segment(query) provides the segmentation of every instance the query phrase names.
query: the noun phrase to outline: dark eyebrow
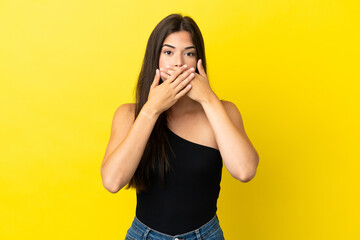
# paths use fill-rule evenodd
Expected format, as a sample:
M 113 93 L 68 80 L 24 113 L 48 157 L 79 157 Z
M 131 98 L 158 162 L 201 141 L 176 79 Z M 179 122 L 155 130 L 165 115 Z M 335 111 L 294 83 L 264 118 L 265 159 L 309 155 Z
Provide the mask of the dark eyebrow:
M 171 48 L 174 48 L 175 50 L 175 47 L 171 45 L 167 44 L 165 44 L 161 47 L 167 46 Z M 195 47 L 193 46 L 188 46 L 190 47 L 186 47 L 185 49 L 189 49 L 194 48 L 195 50 Z

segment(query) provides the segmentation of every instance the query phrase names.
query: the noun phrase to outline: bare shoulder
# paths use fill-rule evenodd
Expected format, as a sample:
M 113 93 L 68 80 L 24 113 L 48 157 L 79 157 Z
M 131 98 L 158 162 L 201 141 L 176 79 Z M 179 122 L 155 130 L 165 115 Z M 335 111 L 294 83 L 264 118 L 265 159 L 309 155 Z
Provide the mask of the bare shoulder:
M 225 107 L 230 107 L 230 108 L 235 106 L 236 108 L 236 106 L 233 102 L 225 100 L 220 100 Z
M 127 130 L 131 127 L 133 122 L 135 118 L 134 114 L 135 110 L 135 103 L 125 103 L 121 105 L 115 110 L 115 112 L 113 117 L 111 133 L 112 136 L 120 134 L 119 133 L 119 131 L 127 133 L 126 129 Z
M 235 125 L 238 129 L 245 132 L 243 121 L 241 114 L 236 104 L 230 101 L 225 100 L 221 100 L 222 103 L 224 107 L 230 118 Z
M 236 104 L 233 103 L 233 102 L 225 100 L 220 100 L 228 113 L 231 113 L 238 112 L 240 113 L 237 107 Z
M 135 111 L 135 103 L 125 103 L 117 107 L 117 108 L 115 112 L 114 116 L 120 115 L 124 115 L 134 113 Z

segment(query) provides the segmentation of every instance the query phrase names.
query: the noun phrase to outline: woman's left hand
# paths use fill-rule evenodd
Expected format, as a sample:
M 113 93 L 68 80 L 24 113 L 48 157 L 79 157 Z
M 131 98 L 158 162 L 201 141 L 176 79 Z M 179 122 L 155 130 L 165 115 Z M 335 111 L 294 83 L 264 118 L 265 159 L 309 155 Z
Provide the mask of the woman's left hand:
M 193 79 L 191 80 L 190 85 L 192 86 L 190 91 L 186 94 L 188 96 L 195 101 L 201 103 L 208 100 L 211 97 L 216 94 L 212 91 L 207 76 L 203 67 L 201 59 L 199 59 L 197 63 L 197 68 L 200 74 L 194 72 L 195 75 Z M 167 78 L 171 76 L 175 70 L 173 67 L 168 67 L 165 69 L 160 69 L 161 72 L 165 73 L 165 76 L 163 73 L 163 77 Z

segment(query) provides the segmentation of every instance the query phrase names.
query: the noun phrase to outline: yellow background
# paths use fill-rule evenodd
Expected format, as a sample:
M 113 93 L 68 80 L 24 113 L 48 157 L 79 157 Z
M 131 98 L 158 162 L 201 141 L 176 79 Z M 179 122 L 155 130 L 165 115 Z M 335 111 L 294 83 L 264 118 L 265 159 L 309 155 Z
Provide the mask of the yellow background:
M 0 0 L 0 105 L 1 109 L 0 176 L 0 239 L 124 239 L 135 213 L 136 197 L 134 190 L 122 190 L 116 194 L 108 193 L 101 184 L 100 166 L 108 142 L 113 113 L 120 104 L 134 101 L 134 90 L 150 33 L 159 21 L 171 13 L 180 13 L 193 17 L 203 33 L 208 64 L 208 76 L 212 87 L 219 98 L 234 102 L 242 114 L 246 131 L 261 158 L 256 177 L 248 183 L 237 182 L 224 168 L 218 207 L 218 215 L 226 239 L 360 239 L 359 154 L 360 138 L 359 111 L 359 2 L 342 0 L 318 1 L 314 0 L 168 1 L 137 1 L 41 0 L 35 1 Z

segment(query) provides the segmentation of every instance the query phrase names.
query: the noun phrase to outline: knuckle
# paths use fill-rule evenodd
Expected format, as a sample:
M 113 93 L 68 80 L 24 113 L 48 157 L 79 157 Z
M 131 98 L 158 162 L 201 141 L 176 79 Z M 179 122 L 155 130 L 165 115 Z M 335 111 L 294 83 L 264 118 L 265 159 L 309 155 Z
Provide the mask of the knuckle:
M 188 82 L 184 81 L 180 84 L 181 89 L 186 85 L 188 84 L 186 83 Z
M 187 71 L 182 74 L 184 77 L 188 77 L 190 74 L 191 73 Z

